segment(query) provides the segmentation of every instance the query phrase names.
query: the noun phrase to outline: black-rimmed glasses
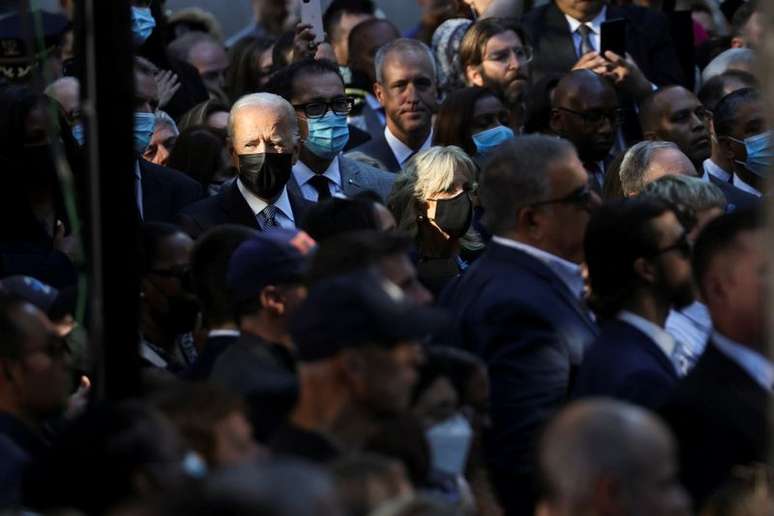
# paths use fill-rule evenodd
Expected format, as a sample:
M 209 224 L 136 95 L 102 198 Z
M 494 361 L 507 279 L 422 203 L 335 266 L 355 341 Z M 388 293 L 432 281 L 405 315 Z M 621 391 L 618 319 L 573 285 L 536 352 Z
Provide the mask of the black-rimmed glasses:
M 293 107 L 297 110 L 303 111 L 307 118 L 321 118 L 327 113 L 329 109 L 334 113 L 338 115 L 348 115 L 354 106 L 354 98 L 343 96 L 333 99 L 328 102 L 323 102 L 317 101 L 304 104 L 294 104 Z

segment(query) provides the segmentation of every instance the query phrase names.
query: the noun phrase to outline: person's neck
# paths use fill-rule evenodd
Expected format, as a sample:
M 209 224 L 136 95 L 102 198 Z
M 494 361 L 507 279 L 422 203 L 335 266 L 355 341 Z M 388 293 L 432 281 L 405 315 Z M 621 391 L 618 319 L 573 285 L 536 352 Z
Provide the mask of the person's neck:
M 331 434 L 335 423 L 340 417 L 349 401 L 347 396 L 342 391 L 338 383 L 332 380 L 329 374 L 308 371 L 308 365 L 299 365 L 299 399 L 290 416 L 291 423 L 298 427 L 308 431 L 313 431 L 325 434 Z M 318 367 L 313 364 L 312 368 Z
M 431 129 L 429 126 L 413 132 L 404 132 L 396 127 L 388 120 L 387 124 L 391 133 L 399 140 L 413 151 L 418 151 L 429 137 Z
M 329 159 L 321 158 L 304 147 L 302 147 L 299 158 L 304 165 L 305 165 L 316 174 L 322 174 L 328 169 L 335 158 Z
M 639 292 L 635 293 L 623 307 L 623 309 L 643 318 L 662 328 L 664 328 L 670 309 L 670 303 L 660 300 L 658 296 L 650 292 L 643 292 L 642 288 Z
M 351 404 L 344 407 L 332 424 L 331 429 L 331 434 L 342 444 L 344 448 L 350 451 L 354 451 L 362 449 L 365 444 L 374 434 L 377 430 L 379 425 L 371 413 L 362 407 L 355 404 Z
M 174 346 L 175 335 L 168 335 L 161 324 L 151 315 L 147 309 L 143 309 L 141 317 L 142 329 L 142 334 L 143 338 L 156 346 L 165 350 L 166 351 L 171 351 Z
M 732 161 L 725 157 L 718 145 L 713 145 L 712 152 L 710 158 L 713 163 L 723 170 L 727 172 L 732 173 L 734 168 Z
M 738 324 L 732 317 L 728 317 L 728 313 L 720 314 L 711 308 L 710 310 L 712 317 L 714 330 L 723 336 L 740 345 L 767 356 L 763 340 L 759 336 L 750 331 L 752 329 L 748 325 Z
M 592 13 L 584 13 L 586 14 L 578 13 L 574 13 L 578 16 L 572 14 L 564 13 L 582 23 L 586 23 L 591 21 L 598 16 L 604 7 L 604 3 L 602 8 L 596 12 Z
M 294 351 L 294 347 L 292 343 L 292 339 L 284 325 L 280 322 L 262 310 L 256 317 L 249 317 L 242 320 L 239 329 L 242 333 L 255 336 L 273 345 L 279 345 L 286 348 L 290 351 Z

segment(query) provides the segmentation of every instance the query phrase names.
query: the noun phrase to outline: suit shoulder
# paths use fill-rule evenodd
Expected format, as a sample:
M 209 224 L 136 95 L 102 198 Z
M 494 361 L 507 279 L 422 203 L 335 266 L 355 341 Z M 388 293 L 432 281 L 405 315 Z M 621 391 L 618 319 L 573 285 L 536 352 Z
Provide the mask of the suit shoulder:
M 220 205 L 222 197 L 222 193 L 201 199 L 187 206 L 180 211 L 180 214 L 186 216 L 194 216 L 205 213 L 211 213 L 216 210 L 220 210 Z
M 383 170 L 377 168 L 350 158 L 342 156 L 342 165 L 351 169 L 367 175 L 373 178 L 391 183 L 394 182 L 396 175 L 387 171 Z
M 157 179 L 164 182 L 176 184 L 178 186 L 190 187 L 200 189 L 201 187 L 198 182 L 184 173 L 174 169 L 142 160 L 140 165 L 144 173 L 152 174 Z

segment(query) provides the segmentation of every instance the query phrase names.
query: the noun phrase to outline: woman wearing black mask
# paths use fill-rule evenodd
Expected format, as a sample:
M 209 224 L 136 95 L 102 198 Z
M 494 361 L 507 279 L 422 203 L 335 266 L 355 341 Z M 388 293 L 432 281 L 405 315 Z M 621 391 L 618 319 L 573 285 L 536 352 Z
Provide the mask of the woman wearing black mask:
M 484 249 L 479 237 L 471 227 L 474 199 L 476 165 L 458 146 L 443 147 L 433 147 L 416 155 L 397 179 L 388 206 L 398 221 L 398 227 L 414 236 L 416 241 L 419 277 L 426 286 L 436 294 L 474 258 Z

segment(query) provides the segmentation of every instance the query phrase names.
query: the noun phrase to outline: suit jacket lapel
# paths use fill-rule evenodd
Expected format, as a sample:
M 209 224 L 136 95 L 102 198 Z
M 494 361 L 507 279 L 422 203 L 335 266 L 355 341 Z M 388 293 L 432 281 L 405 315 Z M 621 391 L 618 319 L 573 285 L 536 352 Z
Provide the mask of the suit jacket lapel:
M 224 187 L 222 201 L 222 208 L 227 215 L 227 219 L 235 223 L 259 229 L 257 218 L 237 187 L 237 181 L 233 180 L 230 184 Z
M 340 155 L 339 162 L 339 166 L 342 190 L 346 196 L 351 197 L 366 189 L 366 185 L 361 184 L 361 177 L 360 170 L 355 161 L 347 159 Z
M 163 215 L 165 212 L 165 206 L 171 206 L 170 201 L 164 194 L 168 194 L 168 189 L 163 188 L 160 184 L 156 176 L 144 166 L 143 160 L 139 160 L 139 165 L 141 177 L 142 195 L 143 220 L 155 220 L 166 219 Z
M 566 18 L 553 1 L 547 6 L 546 17 L 546 29 L 541 43 L 542 61 L 546 67 L 546 62 L 550 59 L 551 64 L 546 70 L 560 70 L 565 71 L 570 70 L 579 59 L 577 55 L 574 42 Z
M 626 322 L 616 320 L 614 324 L 619 324 L 626 328 L 629 332 L 635 333 L 639 338 L 630 339 L 630 342 L 636 343 L 646 353 L 653 357 L 672 378 L 677 380 L 678 376 L 674 365 L 666 355 L 650 337 L 642 332 L 637 328 Z

